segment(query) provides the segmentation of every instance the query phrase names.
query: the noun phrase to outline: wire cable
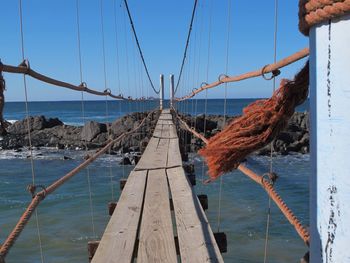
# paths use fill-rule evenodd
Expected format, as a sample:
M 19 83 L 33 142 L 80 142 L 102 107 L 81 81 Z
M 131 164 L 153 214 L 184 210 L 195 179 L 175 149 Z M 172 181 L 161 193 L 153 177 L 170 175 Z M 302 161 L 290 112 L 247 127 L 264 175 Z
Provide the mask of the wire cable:
M 226 50 L 226 59 L 225 74 L 229 73 L 228 72 L 229 60 L 230 35 L 230 31 L 231 15 L 231 0 L 228 0 L 227 22 L 227 29 Z M 223 176 L 220 177 L 219 192 L 218 215 L 218 232 L 220 231 L 221 217 L 221 208 L 222 194 Z M 224 94 L 224 100 L 223 127 L 224 128 L 226 124 L 227 106 L 227 83 L 225 83 Z
M 264 263 L 268 262 L 267 261 L 268 247 L 269 232 L 271 216 L 271 198 L 269 195 L 268 200 L 268 210 L 266 224 L 265 238 L 264 251 Z M 273 55 L 274 63 L 276 63 L 277 57 L 277 41 L 278 21 L 278 0 L 275 0 L 274 9 L 274 48 L 273 46 L 274 53 Z M 270 174 L 274 173 L 273 172 L 273 144 L 274 140 L 273 140 L 270 145 Z M 273 77 L 273 93 L 275 92 L 276 86 L 276 79 L 277 78 Z
M 135 28 L 130 11 L 128 5 L 127 0 L 124 0 L 125 5 L 130 22 L 131 26 L 135 39 L 138 49 L 142 62 L 144 66 L 144 68 L 146 72 L 148 79 L 153 90 L 156 94 L 159 94 L 160 90 L 157 91 L 155 88 L 150 76 L 143 54 L 136 32 Z
M 188 33 L 186 43 L 183 57 L 182 62 L 179 73 L 179 75 L 174 93 L 174 95 L 175 95 L 178 89 L 182 74 L 183 70 L 187 55 L 187 50 L 189 45 L 192 29 L 192 27 L 196 11 L 197 3 L 199 1 L 195 0 L 194 2 L 191 19 L 190 22 Z
M 29 116 L 28 94 L 27 87 L 26 77 L 27 76 L 23 75 L 23 79 L 25 98 L 25 105 L 27 124 L 28 140 L 29 144 L 30 158 L 31 167 L 32 179 L 32 185 L 35 186 L 35 172 L 33 155 L 33 151 L 31 133 L 31 126 Z M 20 26 L 21 48 L 22 61 L 26 61 L 25 60 L 24 35 L 23 24 L 22 0 L 19 0 L 19 8 Z M 41 261 L 43 263 L 44 261 L 43 251 L 40 230 L 38 214 L 38 213 L 37 209 L 35 212 L 35 216 L 38 239 Z

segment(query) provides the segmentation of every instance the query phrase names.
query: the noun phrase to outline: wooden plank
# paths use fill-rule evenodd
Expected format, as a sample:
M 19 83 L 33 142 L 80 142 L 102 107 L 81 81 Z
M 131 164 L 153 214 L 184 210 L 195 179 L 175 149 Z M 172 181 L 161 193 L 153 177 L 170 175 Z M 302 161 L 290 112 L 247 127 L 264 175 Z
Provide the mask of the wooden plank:
M 169 114 L 170 113 L 170 109 L 169 108 L 167 109 L 163 109 L 162 112 L 164 114 Z
M 130 174 L 124 189 L 120 197 L 114 212 L 106 228 L 97 250 L 92 261 L 94 263 L 104 263 L 131 262 L 133 254 L 135 242 L 137 238 L 137 232 L 140 219 L 147 175 L 147 171 L 132 171 Z
M 169 134 L 170 138 L 173 138 L 178 137 L 176 129 L 176 126 L 174 125 L 170 125 L 169 130 Z
M 150 141 L 151 142 L 152 140 L 152 145 L 150 145 L 150 147 L 147 146 L 140 160 L 135 168 L 135 170 L 147 169 L 154 169 L 165 168 L 167 164 L 168 149 L 169 139 L 161 139 L 152 137 Z M 157 142 L 156 146 L 155 142 Z
M 170 139 L 169 142 L 168 154 L 167 167 L 183 166 L 182 165 L 182 160 L 179 148 L 179 140 L 177 139 Z
M 171 218 L 169 196 L 169 192 L 165 170 L 154 170 L 149 172 L 142 219 L 140 230 L 139 245 L 138 249 L 137 262 L 177 262 L 176 252 L 174 239 L 173 226 Z
M 183 168 L 177 168 L 167 169 L 167 174 L 169 182 L 174 208 L 181 258 L 182 262 L 194 262 L 198 263 L 205 262 L 223 262 L 223 259 L 221 255 L 210 226 L 203 210 L 199 202 L 197 197 L 192 190 L 186 177 Z

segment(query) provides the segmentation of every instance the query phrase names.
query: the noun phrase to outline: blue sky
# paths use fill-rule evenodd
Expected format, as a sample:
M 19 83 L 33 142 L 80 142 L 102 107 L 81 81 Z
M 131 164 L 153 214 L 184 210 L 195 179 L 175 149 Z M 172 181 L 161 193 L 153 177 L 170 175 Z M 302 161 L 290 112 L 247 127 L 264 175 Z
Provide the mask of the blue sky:
M 80 84 L 77 42 L 76 0 L 23 0 L 23 12 L 25 57 L 29 59 L 32 68 L 42 73 L 58 79 L 73 83 Z M 193 4 L 193 0 L 152 0 L 144 1 L 128 0 L 129 5 L 151 77 L 157 88 L 159 84 L 159 74 L 165 74 L 165 82 L 166 98 L 169 93 L 169 74 L 174 74 L 177 80 Z M 198 0 L 198 6 L 193 29 L 189 51 L 182 82 L 177 95 L 184 95 L 204 81 L 209 82 L 216 81 L 219 74 L 225 73 L 226 57 L 228 0 Z M 228 74 L 233 75 L 257 69 L 273 61 L 274 0 L 255 1 L 231 0 L 231 12 Z M 155 95 L 147 81 L 131 32 L 122 0 L 117 0 L 117 24 L 118 44 L 116 46 L 114 20 L 114 0 L 103 0 L 103 15 L 104 19 L 107 77 L 107 86 L 115 93 L 119 93 L 119 88 L 124 95 L 138 96 L 143 95 Z M 90 87 L 100 90 L 104 89 L 101 22 L 100 13 L 100 0 L 80 0 L 80 19 L 83 73 L 83 79 Z M 278 17 L 277 59 L 291 54 L 307 46 L 309 40 L 298 31 L 298 1 L 279 0 Z M 10 0 L 1 0 L 2 21 L 7 21 L 0 24 L 0 58 L 4 64 L 19 65 L 21 58 L 18 1 Z M 41 83 L 28 77 L 29 101 L 50 100 L 79 100 L 81 95 L 77 92 Z M 228 98 L 246 98 L 267 97 L 271 95 L 272 83 L 259 78 L 228 85 Z M 4 73 L 7 82 L 6 101 L 24 101 L 23 79 L 20 75 Z M 281 77 L 292 77 L 305 60 L 282 70 Z M 224 98 L 224 86 L 208 91 L 209 98 Z M 208 79 L 206 73 L 208 65 L 208 33 L 210 13 L 212 17 Z M 86 99 L 105 99 L 88 95 Z M 118 82 L 117 65 L 121 68 Z M 115 54 L 118 45 L 119 60 Z M 203 99 L 204 93 L 196 96 Z

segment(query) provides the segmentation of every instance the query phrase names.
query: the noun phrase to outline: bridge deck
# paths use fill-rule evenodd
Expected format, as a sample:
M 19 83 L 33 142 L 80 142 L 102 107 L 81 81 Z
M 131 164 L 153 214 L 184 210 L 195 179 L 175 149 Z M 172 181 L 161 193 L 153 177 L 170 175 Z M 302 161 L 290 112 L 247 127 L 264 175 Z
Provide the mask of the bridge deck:
M 153 136 L 139 162 L 129 176 L 114 212 L 109 222 L 93 259 L 92 263 L 121 262 L 133 262 L 136 258 L 136 262 L 178 262 L 181 258 L 181 262 L 223 262 L 223 260 L 211 229 L 204 212 L 183 170 L 181 157 L 179 149 L 177 133 L 169 110 L 163 110 L 157 123 Z M 172 213 L 170 207 L 170 198 L 172 199 L 174 212 Z M 175 236 L 177 236 L 179 251 L 176 250 Z

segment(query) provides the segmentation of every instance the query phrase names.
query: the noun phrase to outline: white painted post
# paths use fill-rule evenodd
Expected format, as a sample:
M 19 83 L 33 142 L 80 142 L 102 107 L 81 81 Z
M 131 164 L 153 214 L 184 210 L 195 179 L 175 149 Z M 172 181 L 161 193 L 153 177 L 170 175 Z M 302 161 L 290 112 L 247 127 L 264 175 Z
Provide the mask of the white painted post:
M 160 76 L 160 93 L 159 91 L 160 99 L 160 110 L 163 110 L 163 106 L 164 94 L 164 77 L 162 73 Z
M 174 76 L 172 73 L 170 76 L 170 107 L 171 109 L 174 105 L 173 106 L 174 100 Z
M 310 250 L 311 262 L 350 262 L 350 130 L 350 14 L 338 19 L 334 19 L 311 28 L 309 36 L 310 40 L 310 103 L 311 125 L 311 164 L 312 170 L 310 184 L 310 227 L 311 237 Z

